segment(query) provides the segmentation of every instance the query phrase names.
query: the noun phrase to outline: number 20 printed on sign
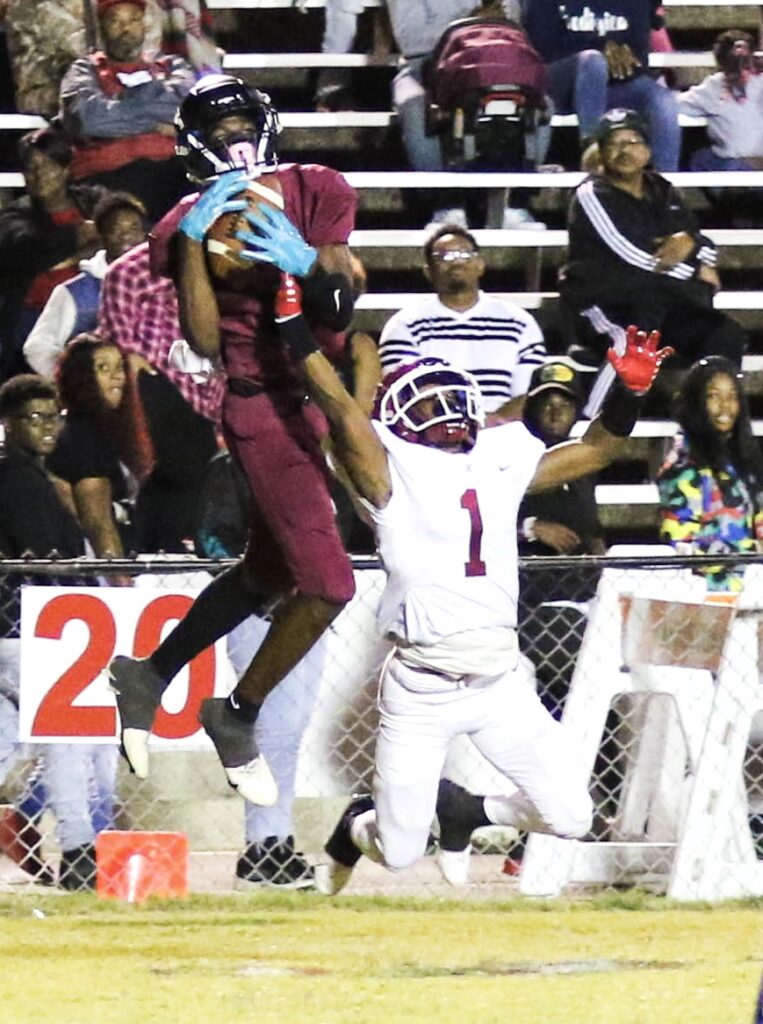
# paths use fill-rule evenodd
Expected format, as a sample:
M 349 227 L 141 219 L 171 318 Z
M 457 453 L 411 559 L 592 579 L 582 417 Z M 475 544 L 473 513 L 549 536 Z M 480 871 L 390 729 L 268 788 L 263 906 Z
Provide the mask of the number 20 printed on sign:
M 22 588 L 21 625 L 20 739 L 39 742 L 113 741 L 117 735 L 117 719 L 114 695 L 109 691 L 106 668 L 116 653 L 141 658 L 150 654 L 175 623 L 184 616 L 200 590 L 184 588 L 173 592 L 151 588 L 61 588 L 30 586 Z M 203 652 L 173 681 L 158 712 L 152 732 L 159 744 L 199 746 L 203 737 L 197 718 L 202 699 L 225 691 L 227 665 L 224 640 Z

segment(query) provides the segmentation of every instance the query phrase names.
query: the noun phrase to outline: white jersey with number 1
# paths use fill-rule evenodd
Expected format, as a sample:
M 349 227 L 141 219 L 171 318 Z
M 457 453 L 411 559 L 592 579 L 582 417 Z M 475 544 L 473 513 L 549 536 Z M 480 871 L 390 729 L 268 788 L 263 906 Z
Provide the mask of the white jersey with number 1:
M 467 454 L 457 454 L 403 440 L 377 421 L 373 424 L 388 454 L 392 488 L 391 498 L 384 510 L 370 509 L 375 524 L 379 553 L 388 576 L 378 615 L 379 631 L 405 649 L 413 648 L 427 665 L 445 667 L 450 671 L 483 673 L 490 665 L 490 648 L 494 646 L 499 668 L 509 646 L 515 659 L 518 587 L 516 522 L 519 505 L 546 447 L 518 421 L 480 431 L 474 448 Z

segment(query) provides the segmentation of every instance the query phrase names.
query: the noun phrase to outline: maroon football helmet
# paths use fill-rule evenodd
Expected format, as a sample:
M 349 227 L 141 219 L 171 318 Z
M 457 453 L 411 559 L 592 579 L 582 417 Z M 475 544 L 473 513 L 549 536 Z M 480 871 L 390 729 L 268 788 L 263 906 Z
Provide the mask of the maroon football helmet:
M 438 448 L 454 448 L 460 441 L 462 450 L 467 451 L 474 446 L 479 428 L 484 424 L 484 413 L 479 385 L 472 375 L 440 359 L 428 357 L 401 366 L 384 378 L 375 416 L 403 440 Z

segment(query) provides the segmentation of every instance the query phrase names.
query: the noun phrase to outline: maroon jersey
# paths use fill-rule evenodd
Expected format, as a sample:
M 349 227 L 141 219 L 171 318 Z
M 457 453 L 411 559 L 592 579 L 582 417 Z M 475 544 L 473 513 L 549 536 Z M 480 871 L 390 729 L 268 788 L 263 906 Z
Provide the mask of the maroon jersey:
M 280 390 L 301 388 L 294 366 L 279 344 L 273 313 L 274 298 L 280 279 L 280 271 L 268 263 L 253 263 L 252 268 L 229 274 L 225 281 L 214 283 L 220 315 L 221 355 L 228 376 L 247 379 Z M 358 195 L 338 172 L 320 165 L 283 164 L 277 170 L 285 204 L 285 214 L 309 244 L 317 248 L 325 245 L 346 244 L 353 226 Z M 198 194 L 186 197 L 155 226 L 150 236 L 152 271 L 156 275 L 177 276 L 171 241 L 183 216 L 198 198 Z M 345 335 L 314 324 L 314 332 L 321 349 L 328 358 L 335 359 L 343 351 Z

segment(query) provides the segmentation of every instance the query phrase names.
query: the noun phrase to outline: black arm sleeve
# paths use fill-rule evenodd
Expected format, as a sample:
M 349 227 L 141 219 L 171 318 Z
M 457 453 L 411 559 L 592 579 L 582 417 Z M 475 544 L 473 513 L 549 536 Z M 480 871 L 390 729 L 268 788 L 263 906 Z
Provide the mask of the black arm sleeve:
M 328 273 L 319 263 L 307 278 L 302 279 L 302 304 L 305 315 L 312 324 L 326 327 L 334 331 L 343 331 L 348 327 L 352 319 L 354 303 L 350 282 L 342 273 Z
M 618 437 L 625 437 L 629 436 L 634 427 L 647 395 L 638 395 L 625 386 L 619 377 L 616 377 L 604 398 L 599 416 L 599 420 L 602 426 L 611 434 Z

